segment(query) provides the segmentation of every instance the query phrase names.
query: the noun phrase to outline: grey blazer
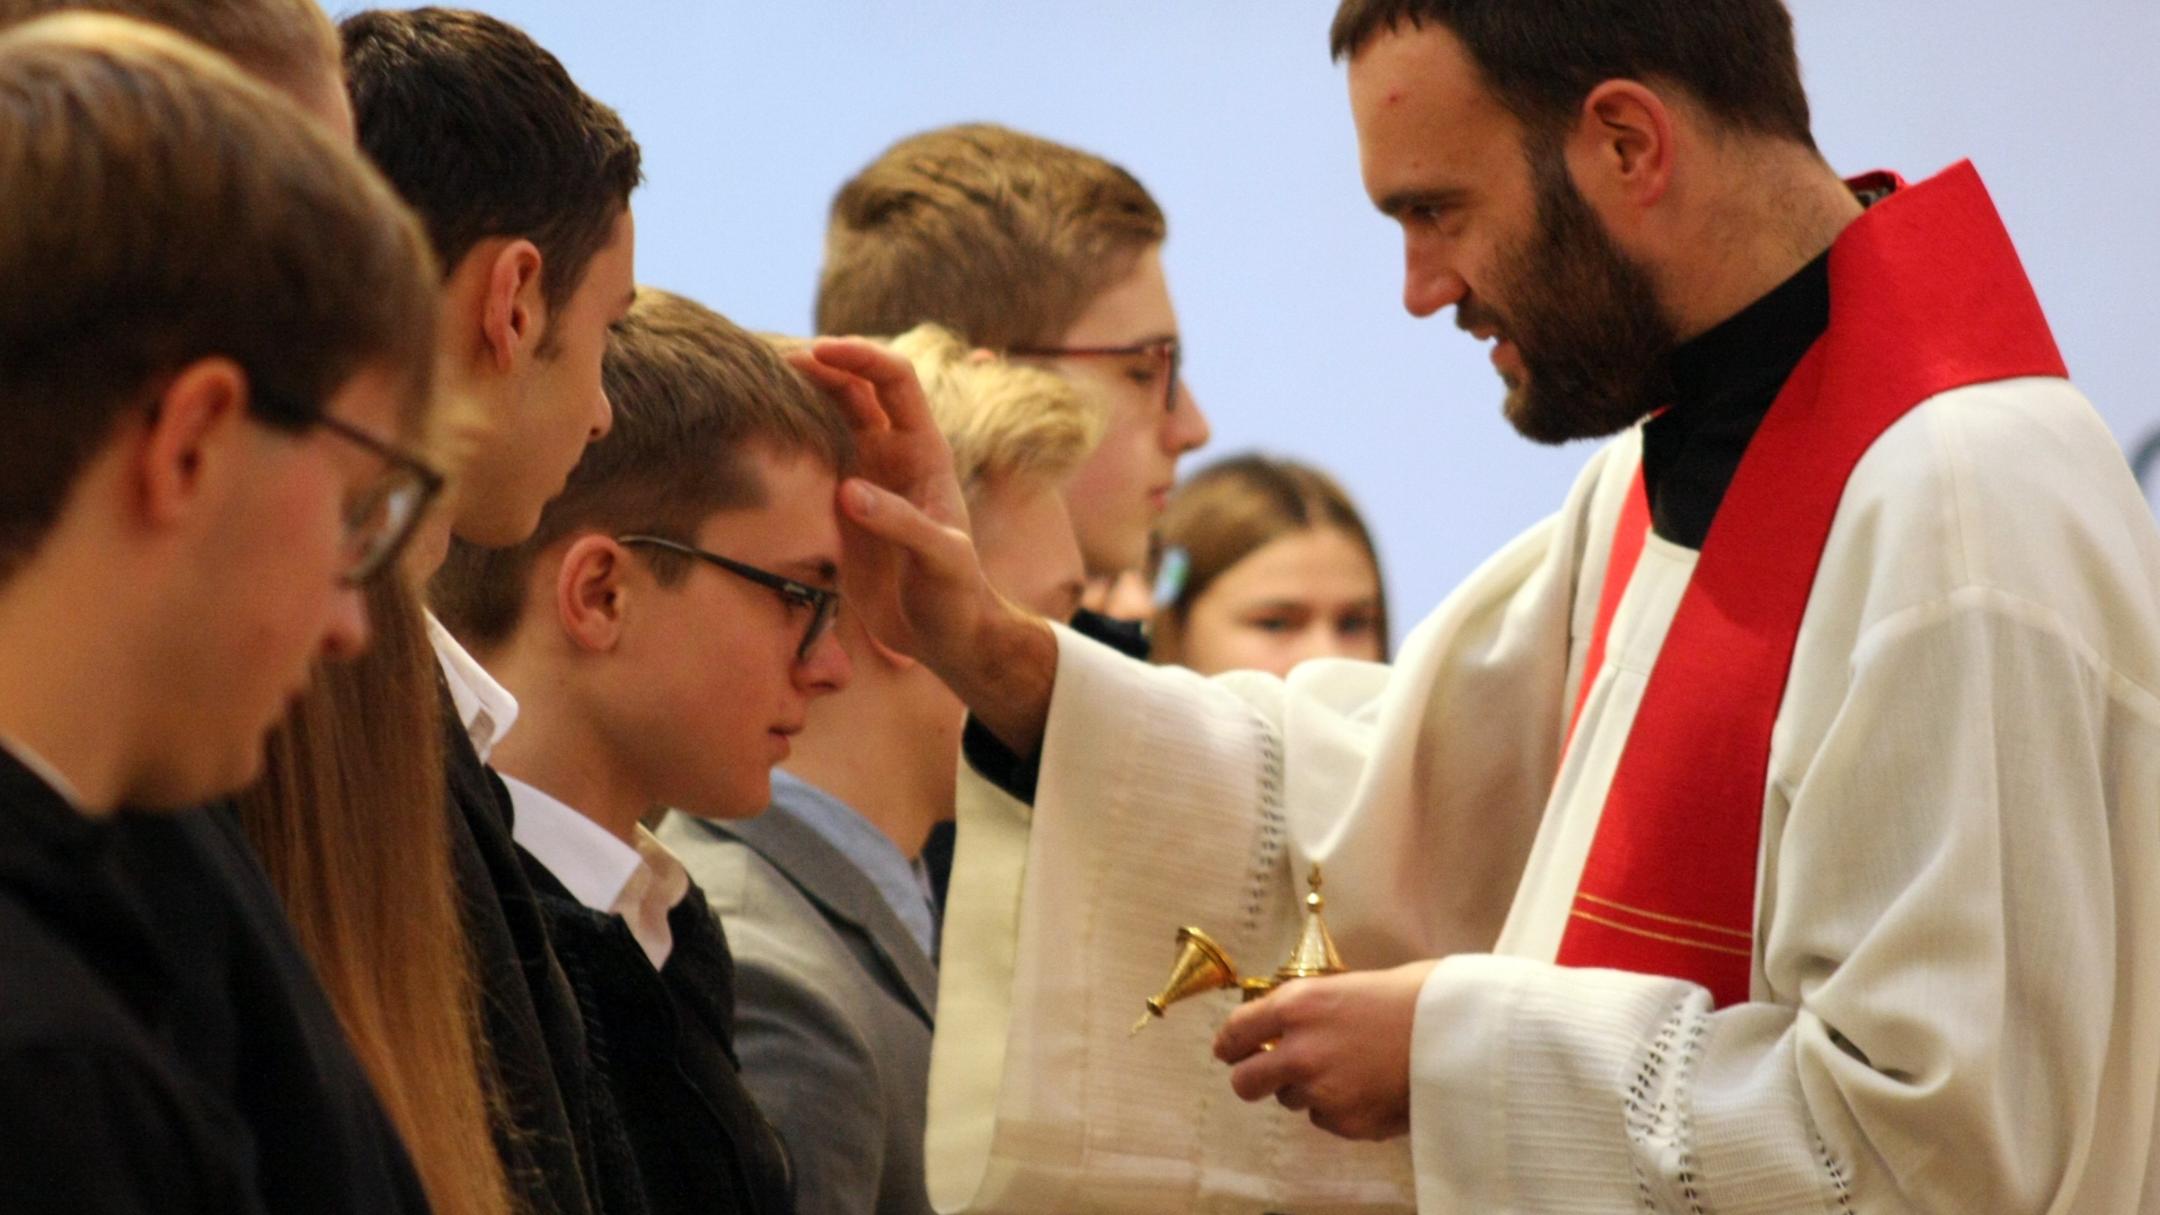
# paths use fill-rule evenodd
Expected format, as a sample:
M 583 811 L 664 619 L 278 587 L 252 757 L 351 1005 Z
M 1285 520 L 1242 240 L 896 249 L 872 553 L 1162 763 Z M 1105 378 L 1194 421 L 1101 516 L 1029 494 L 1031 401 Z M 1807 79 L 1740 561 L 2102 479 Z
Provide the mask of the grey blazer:
M 799 1215 L 931 1215 L 922 1162 L 926 1094 L 936 983 L 934 965 L 860 867 L 782 804 L 754 819 L 720 823 L 670 813 L 657 833 L 685 864 L 724 926 L 735 959 L 736 1037 L 744 1081 L 790 1149 Z

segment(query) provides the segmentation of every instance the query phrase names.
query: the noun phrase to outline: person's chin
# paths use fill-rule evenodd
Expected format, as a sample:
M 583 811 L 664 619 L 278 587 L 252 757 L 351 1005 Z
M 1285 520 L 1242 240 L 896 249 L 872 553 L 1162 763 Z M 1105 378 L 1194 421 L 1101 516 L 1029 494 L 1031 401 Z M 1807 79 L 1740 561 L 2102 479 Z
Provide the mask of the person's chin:
M 754 818 L 763 813 L 771 803 L 770 769 L 761 772 L 755 780 L 746 782 L 742 788 L 734 791 L 716 817 L 734 820 Z
M 199 755 L 175 764 L 153 775 L 144 786 L 126 792 L 125 802 L 130 808 L 155 811 L 174 811 L 194 808 L 237 794 L 262 778 L 266 767 L 265 743 L 260 737 L 244 748 L 234 747 L 216 755 Z

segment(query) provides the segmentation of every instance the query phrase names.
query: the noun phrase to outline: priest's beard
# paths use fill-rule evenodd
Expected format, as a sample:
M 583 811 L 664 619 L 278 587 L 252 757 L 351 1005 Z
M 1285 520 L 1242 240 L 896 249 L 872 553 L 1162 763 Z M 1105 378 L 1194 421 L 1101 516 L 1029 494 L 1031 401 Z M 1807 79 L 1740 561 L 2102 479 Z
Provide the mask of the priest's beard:
M 1520 434 L 1536 442 L 1554 444 L 1615 434 L 1671 400 L 1670 355 L 1679 342 L 1646 269 L 1618 248 L 1573 184 L 1558 149 L 1532 154 L 1537 193 L 1534 231 L 1502 257 L 1497 280 L 1506 316 L 1473 299 L 1459 307 L 1457 322 L 1463 329 L 1492 326 L 1515 346 L 1526 373 L 1508 377 L 1504 414 Z

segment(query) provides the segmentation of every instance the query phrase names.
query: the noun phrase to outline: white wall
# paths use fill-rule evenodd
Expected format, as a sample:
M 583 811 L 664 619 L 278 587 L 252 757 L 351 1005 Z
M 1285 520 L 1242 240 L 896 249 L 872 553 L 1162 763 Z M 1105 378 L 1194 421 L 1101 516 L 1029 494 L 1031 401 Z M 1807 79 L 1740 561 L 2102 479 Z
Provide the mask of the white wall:
M 1309 458 L 1338 472 L 1363 502 L 1380 536 L 1400 628 L 1415 620 L 1494 547 L 1556 505 L 1586 449 L 1539 450 L 1517 438 L 1497 415 L 1498 387 L 1483 351 L 1442 319 L 1415 323 L 1400 310 L 1397 237 L 1360 194 L 1341 70 L 1328 62 L 1324 36 L 1333 5 L 1229 0 L 793 0 L 757 4 L 678 0 L 470 0 L 526 28 L 561 57 L 588 91 L 620 108 L 646 148 L 649 184 L 637 199 L 641 279 L 697 296 L 755 329 L 807 328 L 825 206 L 836 185 L 899 135 L 946 122 L 990 118 L 1098 151 L 1130 167 L 1163 202 L 1173 225 L 1166 258 L 1185 333 L 1190 381 L 1216 423 L 1216 453 L 1256 447 Z M 2152 0 L 1794 0 L 1819 142 L 1841 171 L 1891 166 L 1915 178 L 1969 155 L 1992 186 L 2077 378 L 2127 445 L 2159 429 L 2160 315 L 2160 4 Z

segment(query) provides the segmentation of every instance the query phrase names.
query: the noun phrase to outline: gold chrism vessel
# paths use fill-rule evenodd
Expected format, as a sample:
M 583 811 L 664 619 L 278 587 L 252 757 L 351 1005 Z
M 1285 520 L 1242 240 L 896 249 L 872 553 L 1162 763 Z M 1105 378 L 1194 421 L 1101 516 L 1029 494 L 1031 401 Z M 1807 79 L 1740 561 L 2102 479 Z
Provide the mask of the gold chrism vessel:
M 1169 1005 L 1203 993 L 1236 987 L 1245 1001 L 1255 1000 L 1283 983 L 1307 977 L 1340 973 L 1345 970 L 1325 923 L 1321 868 L 1316 864 L 1310 869 L 1301 934 L 1292 955 L 1269 976 L 1240 978 L 1230 955 L 1203 930 L 1192 926 L 1179 927 L 1176 938 L 1178 950 L 1169 979 L 1158 993 L 1145 1001 L 1146 1011 L 1131 1030 L 1136 1034 L 1153 1018 L 1164 1017 Z

